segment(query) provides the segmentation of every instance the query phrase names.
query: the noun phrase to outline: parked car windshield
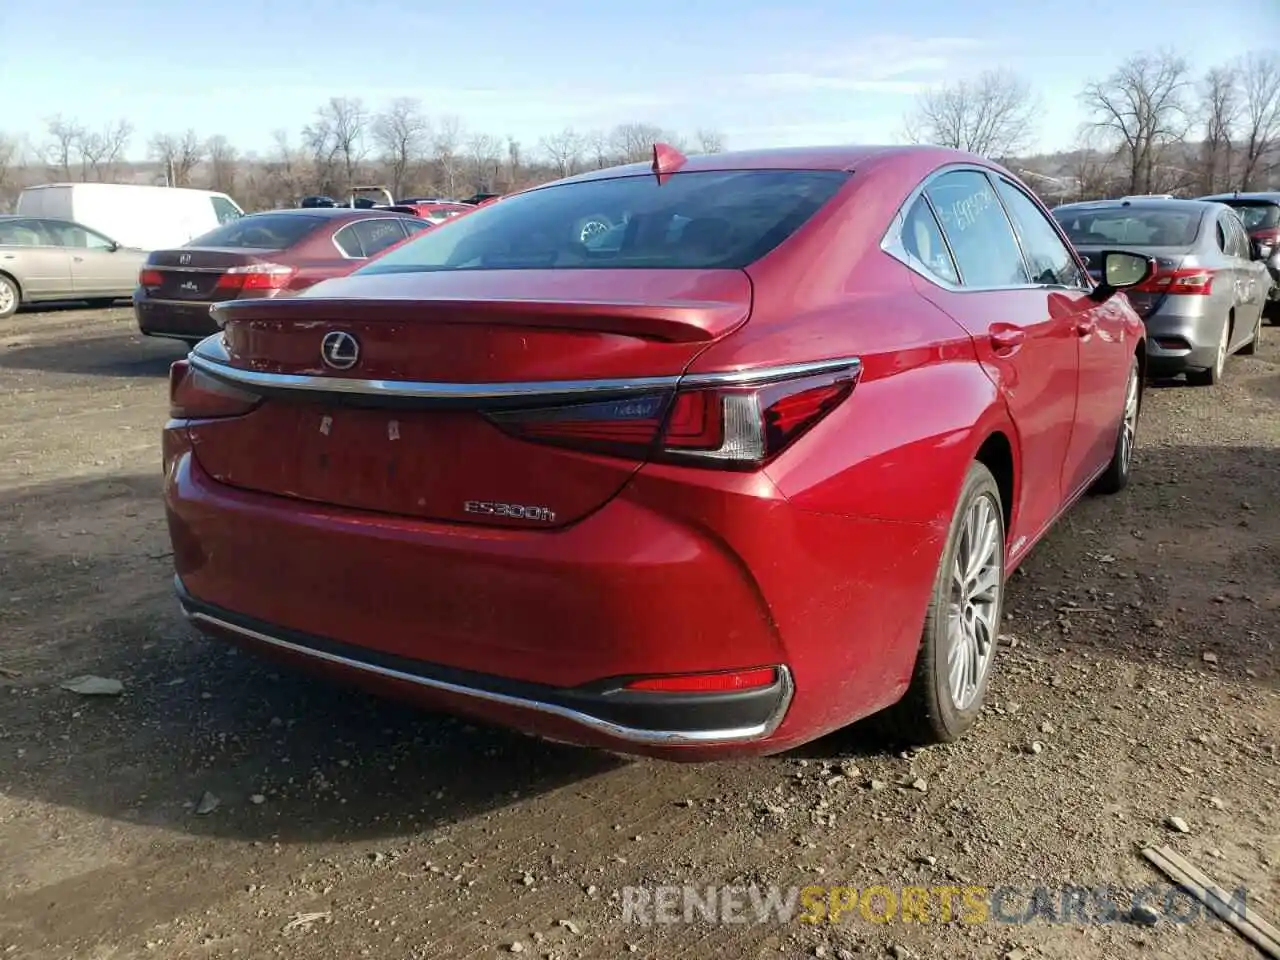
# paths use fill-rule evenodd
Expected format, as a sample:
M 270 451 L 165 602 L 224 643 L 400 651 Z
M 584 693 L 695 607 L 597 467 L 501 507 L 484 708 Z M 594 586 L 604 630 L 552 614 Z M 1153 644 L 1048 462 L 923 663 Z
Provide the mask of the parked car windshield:
M 1266 201 L 1233 200 L 1228 202 L 1235 210 L 1248 230 L 1268 229 L 1280 227 L 1280 205 Z
M 1117 243 L 1150 246 L 1187 247 L 1195 242 L 1202 214 L 1201 210 L 1142 209 L 1133 207 L 1077 210 L 1059 209 L 1053 212 L 1074 245 L 1083 246 Z
M 652 175 L 572 182 L 509 197 L 434 229 L 356 272 L 364 274 L 464 270 L 576 268 L 740 268 L 760 258 L 793 233 L 834 195 L 850 174 L 836 171 L 710 171 L 675 174 L 661 183 Z
M 326 222 L 326 218 L 295 214 L 261 214 L 246 216 L 227 223 L 191 241 L 187 246 L 198 247 L 269 249 L 285 249 L 299 242 L 313 231 Z

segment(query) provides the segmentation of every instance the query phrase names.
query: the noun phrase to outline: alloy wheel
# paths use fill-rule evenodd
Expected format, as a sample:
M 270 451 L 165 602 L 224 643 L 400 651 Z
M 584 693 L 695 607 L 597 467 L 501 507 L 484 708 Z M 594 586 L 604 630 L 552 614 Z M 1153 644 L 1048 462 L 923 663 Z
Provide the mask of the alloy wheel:
M 1136 368 L 1130 375 L 1126 393 L 1120 441 L 1121 445 L 1120 456 L 1122 472 L 1128 473 L 1136 438 L 1136 433 L 1139 410 L 1139 379 Z
M 1215 359 L 1215 379 L 1220 379 L 1224 371 L 1230 335 L 1230 322 L 1224 323 Z
M 996 643 L 996 620 L 999 614 L 1002 589 L 1002 566 L 1001 523 L 998 505 L 986 494 L 973 500 L 964 521 L 954 557 L 947 627 L 949 641 L 947 659 L 950 696 L 956 709 L 962 711 L 971 706 L 981 689 L 994 658 Z
M 15 306 L 17 294 L 12 284 L 8 280 L 0 279 L 0 317 L 12 312 Z

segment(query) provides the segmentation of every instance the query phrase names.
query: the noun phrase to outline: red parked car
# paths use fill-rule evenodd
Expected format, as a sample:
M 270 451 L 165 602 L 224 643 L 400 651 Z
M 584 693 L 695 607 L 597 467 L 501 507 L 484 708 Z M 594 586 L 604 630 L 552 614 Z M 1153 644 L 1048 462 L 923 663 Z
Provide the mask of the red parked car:
M 230 300 L 266 298 L 297 292 L 323 279 L 342 276 L 378 254 L 433 225 L 420 218 L 382 211 L 344 208 L 300 208 L 253 214 L 229 222 L 177 249 L 153 251 L 145 261 L 133 299 L 136 319 L 142 334 L 197 342 L 219 329 L 209 313 L 210 305 Z
M 174 366 L 163 462 L 178 595 L 191 622 L 212 634 L 431 704 L 555 739 L 686 760 L 778 752 L 890 707 L 902 734 L 920 742 L 952 740 L 975 721 L 992 668 L 1007 577 L 1073 501 L 1089 490 L 1118 491 L 1128 480 L 1145 366 L 1144 326 L 1117 289 L 1145 281 L 1154 266 L 1144 257 L 1110 251 L 1096 286 L 1043 206 L 1006 170 L 966 154 L 932 148 L 844 148 L 681 156 L 666 148 L 647 166 L 602 170 L 507 197 L 407 243 L 359 270 L 284 300 L 218 304 L 223 329 Z M 577 224 L 598 214 L 616 226 L 583 242 Z

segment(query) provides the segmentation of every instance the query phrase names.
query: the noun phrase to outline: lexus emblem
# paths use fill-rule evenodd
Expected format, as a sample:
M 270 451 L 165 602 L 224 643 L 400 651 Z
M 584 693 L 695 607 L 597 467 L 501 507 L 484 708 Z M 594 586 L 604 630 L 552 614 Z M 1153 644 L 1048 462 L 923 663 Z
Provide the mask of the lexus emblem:
M 358 362 L 360 349 L 358 342 L 353 335 L 344 331 L 331 331 L 324 336 L 321 346 L 321 355 L 325 364 L 333 369 L 344 370 L 352 368 Z

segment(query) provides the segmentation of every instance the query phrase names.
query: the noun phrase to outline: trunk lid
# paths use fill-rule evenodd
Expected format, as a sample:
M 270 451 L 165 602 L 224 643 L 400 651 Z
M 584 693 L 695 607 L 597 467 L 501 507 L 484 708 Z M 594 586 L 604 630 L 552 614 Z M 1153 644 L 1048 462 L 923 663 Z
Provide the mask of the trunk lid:
M 194 423 L 192 429 L 196 459 L 215 479 L 234 486 L 310 502 L 450 522 L 537 528 L 557 527 L 580 519 L 612 498 L 643 463 L 643 458 L 599 455 L 517 438 L 502 430 L 497 414 L 583 402 L 579 390 L 639 378 L 660 380 L 642 391 L 656 417 L 671 392 L 671 383 L 698 353 L 745 322 L 751 307 L 751 281 L 740 270 L 512 270 L 370 275 L 323 282 L 294 298 L 226 303 L 214 313 L 224 325 L 220 359 L 230 380 L 249 378 L 265 400 L 247 416 Z M 338 355 L 340 370 L 325 361 L 321 347 L 329 334 L 350 336 L 359 353 Z
M 240 293 L 237 287 L 219 287 L 219 283 L 230 269 L 270 262 L 273 256 L 279 254 L 279 250 L 235 248 L 180 248 L 153 252 L 148 257 L 145 270 L 155 272 L 160 282 L 144 284 L 150 297 L 177 301 L 216 302 L 233 299 Z
M 1102 265 L 1101 254 L 1105 251 L 1121 250 L 1156 259 L 1157 272 L 1162 273 L 1174 271 L 1185 265 L 1191 265 L 1187 251 L 1162 247 L 1148 247 L 1120 244 L 1111 244 L 1103 246 L 1076 246 L 1094 283 L 1102 280 Z M 1168 294 L 1136 288 L 1124 292 L 1134 308 L 1141 317 L 1145 318 L 1155 312 Z

